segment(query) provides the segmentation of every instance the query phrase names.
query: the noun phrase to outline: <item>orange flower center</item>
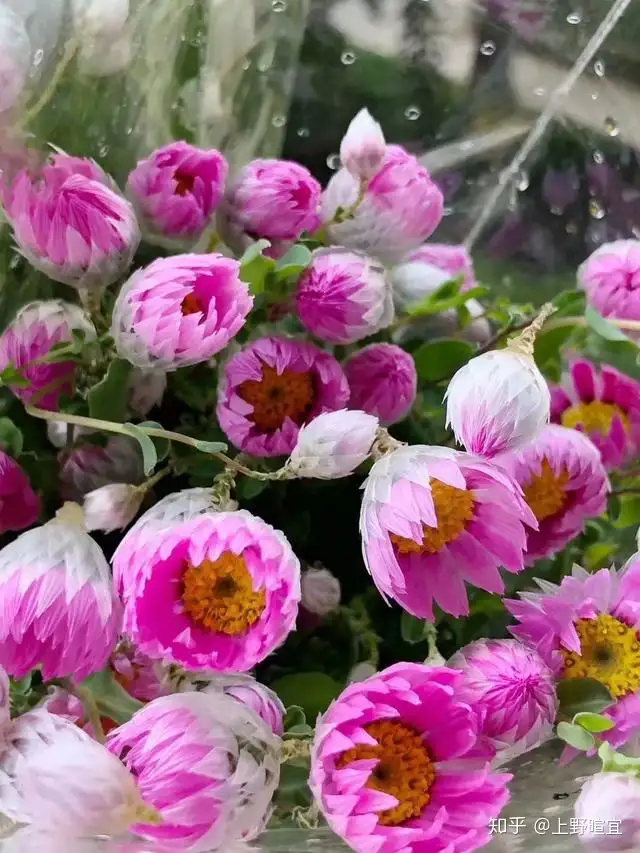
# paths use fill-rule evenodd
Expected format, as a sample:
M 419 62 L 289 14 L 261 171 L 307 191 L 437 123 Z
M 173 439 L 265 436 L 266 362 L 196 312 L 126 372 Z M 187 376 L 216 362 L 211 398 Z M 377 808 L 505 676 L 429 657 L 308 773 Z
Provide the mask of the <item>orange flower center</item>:
M 574 428 L 580 426 L 588 433 L 596 433 L 606 436 L 610 431 L 613 419 L 617 416 L 621 420 L 625 430 L 629 432 L 630 424 L 628 415 L 617 405 L 600 401 L 593 401 L 588 403 L 583 403 L 567 409 L 562 413 L 561 420 L 563 427 Z
M 194 292 L 189 292 L 184 298 L 181 305 L 181 311 L 184 316 L 196 313 L 205 313 L 201 303 L 197 296 Z
M 640 638 L 637 631 L 609 614 L 601 614 L 593 619 L 579 619 L 575 624 L 581 646 L 581 655 L 563 649 L 564 665 L 562 677 L 566 679 L 587 678 L 595 679 L 604 684 L 615 698 L 620 698 L 637 692 L 640 688 Z
M 568 470 L 564 466 L 558 475 L 555 471 L 548 460 L 544 458 L 542 462 L 540 474 L 533 475 L 530 481 L 523 489 L 525 499 L 539 522 L 554 515 L 564 508 L 567 498 L 566 490 L 570 477 Z
M 259 620 L 266 607 L 266 595 L 263 589 L 256 590 L 253 586 L 253 580 L 242 557 L 225 551 L 216 561 L 207 560 L 196 566 L 189 564 L 183 578 L 183 588 L 182 599 L 185 611 L 200 627 L 213 632 L 236 636 L 244 633 Z
M 377 741 L 377 745 L 359 745 L 344 752 L 335 764 L 339 770 L 355 761 L 376 758 L 379 762 L 372 772 L 367 782 L 367 787 L 392 795 L 399 801 L 397 806 L 378 814 L 378 823 L 383 826 L 398 826 L 420 816 L 430 800 L 430 791 L 435 779 L 435 767 L 420 734 L 413 728 L 395 720 L 382 720 L 365 725 L 364 730 Z
M 173 176 L 176 183 L 175 194 L 182 196 L 193 191 L 195 180 L 194 176 L 181 171 L 180 169 L 177 169 Z
M 434 554 L 439 552 L 448 544 L 456 540 L 465 529 L 467 524 L 473 517 L 475 503 L 472 491 L 451 486 L 436 479 L 431 479 L 431 487 L 437 520 L 437 527 L 430 527 L 423 524 L 423 536 L 422 543 L 417 543 L 411 539 L 394 534 L 390 534 L 390 539 L 400 554 Z
M 314 402 L 314 382 L 311 373 L 286 370 L 278 374 L 273 367 L 263 364 L 261 380 L 246 380 L 239 386 L 238 393 L 240 397 L 253 406 L 253 413 L 249 416 L 261 431 L 273 431 L 279 429 L 287 417 L 297 424 L 302 425 L 310 413 Z

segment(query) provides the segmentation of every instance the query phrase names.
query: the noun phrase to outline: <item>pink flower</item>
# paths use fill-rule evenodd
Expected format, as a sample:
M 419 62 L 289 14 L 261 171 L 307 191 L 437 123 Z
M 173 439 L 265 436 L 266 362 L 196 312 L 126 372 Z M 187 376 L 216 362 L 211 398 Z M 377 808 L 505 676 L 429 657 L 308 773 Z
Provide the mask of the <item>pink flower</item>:
M 472 258 L 465 247 L 461 245 L 455 245 L 431 243 L 426 243 L 408 255 L 406 261 L 412 263 L 428 264 L 439 269 L 448 275 L 449 280 L 463 275 L 462 291 L 474 288 L 477 284 Z
M 162 822 L 159 826 L 140 825 L 134 828 L 139 835 L 166 843 L 181 850 L 227 850 L 235 839 L 253 840 L 262 831 L 270 815 L 272 798 L 279 782 L 279 740 L 257 714 L 230 697 L 220 694 L 190 692 L 159 698 L 135 714 L 131 720 L 111 733 L 107 745 L 136 778 L 141 797 L 161 814 Z
M 361 109 L 350 123 L 345 135 L 341 141 L 340 156 L 342 164 L 352 176 L 359 180 L 369 180 L 379 171 L 383 164 L 387 147 L 381 126 L 372 117 L 367 109 Z
M 84 525 L 88 531 L 101 531 L 109 533 L 125 528 L 132 522 L 138 512 L 146 494 L 146 488 L 123 483 L 112 483 L 91 491 L 86 494 L 83 501 Z
M 328 232 L 332 243 L 370 254 L 389 264 L 398 263 L 412 250 L 418 248 L 435 230 L 443 216 L 443 195 L 427 171 L 415 157 L 398 145 L 388 145 L 383 166 L 369 183 L 363 200 L 359 204 L 360 182 L 346 168 L 340 169 L 331 179 L 322 198 L 322 217 L 328 228 Z M 345 218 L 340 211 L 347 211 L 351 214 Z
M 603 713 L 615 722 L 615 728 L 600 735 L 614 746 L 620 746 L 639 730 L 640 724 L 640 560 L 637 554 L 621 572 L 604 568 L 591 575 L 579 566 L 574 566 L 572 574 L 563 578 L 559 586 L 546 581 L 537 581 L 540 591 L 519 593 L 521 600 L 504 600 L 505 605 L 519 623 L 510 629 L 513 636 L 534 647 L 559 679 L 593 678 L 605 685 L 615 699 L 615 705 Z
M 450 382 L 445 395 L 447 407 L 447 426 L 451 427 L 457 440 L 470 453 L 491 457 L 520 447 L 532 440 L 550 420 L 550 394 L 546 381 L 530 355 L 508 348 L 487 352 L 473 358 L 457 371 Z
M 464 647 L 448 662 L 447 666 L 463 671 L 464 678 L 458 696 L 482 715 L 480 734 L 496 752 L 496 759 L 502 763 L 539 745 L 551 737 L 558 704 L 553 673 L 536 652 L 515 640 L 505 639 L 482 639 Z
M 636 849 L 640 836 L 640 780 L 637 776 L 625 773 L 611 772 L 601 772 L 595 774 L 585 782 L 574 807 L 575 818 L 584 830 L 580 832 L 580 840 L 594 850 L 620 851 Z
M 224 366 L 218 389 L 217 420 L 230 441 L 242 450 L 255 456 L 276 456 L 290 453 L 295 446 L 301 426 L 323 412 L 339 410 L 344 407 L 349 396 L 349 386 L 340 366 L 333 356 L 304 341 L 274 337 L 265 337 L 251 343 L 227 361 Z
M 434 599 L 443 611 L 458 617 L 470 613 L 464 581 L 489 592 L 502 594 L 505 587 L 498 567 L 514 573 L 523 571 L 526 542 L 526 525 L 536 527 L 535 517 L 526 504 L 518 485 L 496 466 L 472 456 L 446 448 L 417 445 L 398 449 L 383 457 L 374 464 L 365 483 L 360 519 L 363 553 L 366 566 L 383 596 L 392 598 L 413 615 L 432 621 Z
M 334 344 L 350 344 L 374 334 L 389 325 L 394 320 L 394 313 L 391 288 L 385 276 L 383 268 L 365 256 L 337 248 L 320 249 L 314 253 L 310 267 L 304 272 L 299 282 L 296 297 L 297 312 L 303 325 L 316 337 Z
M 320 224 L 319 207 L 322 189 L 320 185 L 305 167 L 295 162 L 271 159 L 259 159 L 251 162 L 242 170 L 229 189 L 224 202 L 222 211 L 224 224 L 237 240 L 266 238 L 276 245 L 295 241 L 305 232 L 314 232 Z
M 3 814 L 14 822 L 46 829 L 50 836 L 69 839 L 122 834 L 142 819 L 157 820 L 157 813 L 142 800 L 135 778 L 108 750 L 68 719 L 41 708 L 16 718 L 10 730 L 8 747 L 0 756 L 0 796 Z
M 230 675 L 215 675 L 209 681 L 203 692 L 208 693 L 223 693 L 241 703 L 247 708 L 255 712 L 268 726 L 271 731 L 278 736 L 282 736 L 284 728 L 285 707 L 275 692 L 248 675 L 238 674 Z
M 507 469 L 523 490 L 525 499 L 538 521 L 539 530 L 528 530 L 526 561 L 528 566 L 540 559 L 555 555 L 584 530 L 587 520 L 600 516 L 606 509 L 610 484 L 598 450 L 590 440 L 577 431 L 551 424 L 541 431 L 535 439 L 517 451 L 497 458 L 496 462 Z
M 139 161 L 135 169 L 129 175 L 126 191 L 139 217 L 142 226 L 150 236 L 162 239 L 195 241 L 203 234 L 221 200 L 229 166 L 222 154 L 215 149 L 203 150 L 180 140 L 159 148 L 146 159 Z
M 61 395 L 72 396 L 75 386 L 76 364 L 73 360 L 50 363 L 42 362 L 55 346 L 72 340 L 72 331 L 76 330 L 84 333 L 87 340 L 95 339 L 95 330 L 78 306 L 58 300 L 31 302 L 22 308 L 0 337 L 0 372 L 11 366 L 18 370 L 28 385 L 11 385 L 12 392 L 26 404 L 35 399 L 39 407 L 50 410 L 58 410 Z
M 40 499 L 33 489 L 27 477 L 18 463 L 0 449 L 0 535 L 10 531 L 19 531 L 34 524 L 38 518 L 41 510 Z
M 161 531 L 146 544 L 144 557 L 126 561 L 126 550 L 121 547 L 114 565 L 116 580 L 125 604 L 124 630 L 145 654 L 153 658 L 178 663 L 191 670 L 246 671 L 255 666 L 282 644 L 295 625 L 300 595 L 300 570 L 299 563 L 284 535 L 245 510 L 207 515 Z
M 93 444 L 84 444 L 59 454 L 60 466 L 60 494 L 63 500 L 82 502 L 83 497 L 90 492 L 107 485 L 118 483 L 140 484 L 144 478 L 142 460 L 137 443 L 125 436 L 114 436 L 108 440 L 104 448 Z
M 253 303 L 247 284 L 240 279 L 239 262 L 215 253 L 201 255 L 186 254 L 160 258 L 136 273 L 123 285 L 115 304 L 112 322 L 112 332 L 119 354 L 138 367 L 171 370 L 206 361 L 223 349 L 244 325 Z
M 82 514 L 78 505 L 66 504 L 54 519 L 42 526 L 24 533 L 0 551 L 0 650 L 0 664 L 15 678 L 23 678 L 37 666 L 41 666 L 43 679 L 70 677 L 81 680 L 103 668 L 115 644 L 120 626 L 121 610 L 113 589 L 109 567 L 100 548 L 81 526 Z
M 601 246 L 581 265 L 578 271 L 578 284 L 586 293 L 588 302 L 603 316 L 621 319 L 640 320 L 640 240 L 618 240 Z
M 301 428 L 296 444 L 287 463 L 287 467 L 298 477 L 307 477 L 323 479 L 333 479 L 350 475 L 354 470 L 368 458 L 375 440 L 378 428 L 378 420 L 373 416 L 357 410 L 343 410 L 339 411 L 323 413 Z
M 91 162 L 62 155 L 61 159 L 45 164 L 35 176 L 25 169 L 18 173 L 4 197 L 5 212 L 12 226 L 16 243 L 29 262 L 52 279 L 80 289 L 100 289 L 113 283 L 130 265 L 139 243 L 140 233 L 132 206 L 102 180 Z M 90 168 L 93 177 L 86 177 Z
M 401 662 L 361 682 L 349 685 L 318 722 L 312 753 L 310 787 L 319 806 L 332 829 L 357 853 L 440 853 L 469 853 L 490 841 L 489 823 L 508 801 L 510 775 L 491 772 L 490 755 L 480 742 L 479 720 L 475 710 L 458 697 L 463 675 L 450 669 Z
M 86 710 L 81 700 L 77 698 L 64 689 L 57 687 L 49 688 L 48 693 L 38 707 L 46 709 L 49 713 L 63 717 L 81 728 L 91 736 L 95 737 L 92 726 L 87 717 Z M 101 717 L 102 732 L 107 733 L 117 726 L 116 722 L 106 717 Z
M 145 655 L 133 644 L 123 637 L 114 651 L 110 661 L 111 668 L 114 672 L 116 681 L 132 696 L 142 702 L 148 702 L 168 693 L 169 689 L 165 681 L 165 672 L 161 664 Z
M 608 365 L 598 367 L 586 360 L 580 359 L 572 362 L 562 384 L 551 388 L 551 416 L 553 421 L 567 427 L 578 429 L 586 434 L 600 451 L 605 466 L 609 470 L 619 467 L 640 449 L 640 383 Z
M 360 409 L 379 418 L 381 424 L 385 426 L 401 421 L 408 415 L 415 401 L 417 390 L 417 373 L 412 356 L 400 347 L 393 344 L 379 343 L 368 345 L 351 356 L 345 361 L 343 366 L 351 391 L 348 406 L 353 409 Z

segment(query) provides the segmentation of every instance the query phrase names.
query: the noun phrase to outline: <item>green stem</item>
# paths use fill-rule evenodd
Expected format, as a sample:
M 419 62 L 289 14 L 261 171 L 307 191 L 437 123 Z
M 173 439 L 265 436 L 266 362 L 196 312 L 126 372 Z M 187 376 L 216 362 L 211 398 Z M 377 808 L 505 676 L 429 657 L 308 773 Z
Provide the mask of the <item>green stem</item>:
M 38 100 L 33 106 L 26 111 L 23 120 L 25 125 L 32 121 L 49 102 L 55 93 L 62 78 L 67 68 L 75 55 L 78 45 L 77 41 L 73 36 L 67 43 L 63 54 L 60 61 L 55 69 L 47 87 Z
M 168 464 L 167 466 L 159 471 L 139 486 L 138 489 L 144 491 L 145 494 L 151 489 L 160 481 L 171 473 L 173 469 L 173 464 Z
M 62 679 L 61 683 L 65 690 L 82 702 L 88 720 L 92 726 L 94 737 L 98 742 L 104 744 L 106 740 L 97 703 L 93 695 L 89 689 L 75 684 L 69 679 Z
M 553 319 L 547 322 L 538 334 L 543 334 L 554 329 L 566 326 L 573 326 L 588 327 L 589 325 L 585 317 L 581 316 L 571 316 Z M 626 331 L 635 331 L 640 332 L 640 321 L 606 317 L 606 321 L 619 328 Z

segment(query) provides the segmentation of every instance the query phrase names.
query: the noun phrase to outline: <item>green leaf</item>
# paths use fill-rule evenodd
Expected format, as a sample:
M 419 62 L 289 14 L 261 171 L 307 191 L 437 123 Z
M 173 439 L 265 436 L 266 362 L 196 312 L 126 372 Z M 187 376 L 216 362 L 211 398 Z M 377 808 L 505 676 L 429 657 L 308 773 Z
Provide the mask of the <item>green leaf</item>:
M 263 239 L 258 241 L 248 248 L 240 261 L 240 278 L 249 285 L 250 290 L 253 295 L 261 294 L 265 289 L 267 277 L 275 270 L 276 263 L 273 259 L 266 257 L 262 254 L 263 250 L 271 245 L 269 241 Z
M 590 678 L 581 679 L 566 679 L 559 682 L 557 686 L 557 693 L 560 707 L 559 714 L 572 720 L 576 714 L 587 711 L 598 714 L 615 704 L 615 699 L 601 682 Z
M 415 645 L 427 641 L 427 623 L 423 620 L 418 619 L 410 614 L 403 611 L 400 625 L 402 638 L 407 644 Z
M 431 315 L 455 309 L 465 304 L 471 299 L 479 299 L 486 296 L 489 292 L 488 288 L 481 286 L 443 298 L 439 297 L 444 288 L 449 287 L 449 282 L 430 295 L 426 299 L 407 310 L 406 314 L 413 318 L 417 318 Z
M 0 383 L 7 386 L 26 387 L 30 386 L 30 381 L 21 374 L 14 366 L 10 364 L 0 373 Z
M 114 720 L 117 724 L 123 724 L 129 721 L 135 712 L 143 707 L 142 703 L 132 697 L 115 679 L 113 673 L 109 668 L 86 679 L 81 685 L 90 690 L 96 700 L 101 716 Z
M 585 298 L 584 292 L 578 290 L 574 288 L 565 290 L 557 294 L 551 301 L 556 309 L 554 317 L 581 315 L 584 313 Z
M 587 306 L 584 315 L 588 325 L 599 335 L 603 338 L 610 341 L 623 341 L 628 342 L 631 340 L 614 324 L 600 315 L 592 306 Z
M 618 529 L 622 529 L 630 527 L 637 527 L 640 523 L 640 495 L 634 494 L 623 494 L 619 496 L 619 511 L 616 517 L 612 522 L 614 527 Z
M 271 688 L 275 691 L 286 706 L 297 705 L 303 709 L 307 720 L 315 721 L 318 715 L 324 712 L 332 701 L 342 692 L 342 685 L 329 676 L 321 672 L 304 672 L 284 676 L 271 684 Z
M 263 257 L 263 250 L 270 247 L 272 243 L 268 240 L 263 238 L 256 241 L 249 246 L 241 257 L 240 260 L 240 266 L 241 268 L 246 265 L 251 263 L 255 260 Z
M 557 726 L 557 733 L 558 737 L 569 745 L 581 751 L 588 751 L 595 746 L 595 740 L 592 734 L 579 726 L 565 722 L 560 722 Z
M 199 451 L 211 454 L 227 452 L 228 445 L 223 442 L 218 442 L 199 440 L 194 445 Z
M 286 710 L 284 720 L 284 730 L 287 731 L 292 728 L 304 725 L 306 725 L 306 717 L 303 708 L 298 705 L 291 705 Z
M 584 551 L 582 561 L 585 568 L 590 571 L 594 571 L 600 568 L 607 566 L 612 556 L 618 551 L 618 547 L 617 543 L 609 542 L 596 542 L 586 547 Z
M 139 443 L 142 452 L 144 472 L 148 476 L 152 474 L 158 460 L 155 445 L 151 438 L 136 425 L 126 422 L 123 426 L 127 434 L 136 439 Z
M 122 359 L 116 359 L 110 364 L 105 377 L 90 390 L 87 395 L 90 417 L 102 420 L 122 422 L 126 415 L 128 395 L 128 384 L 131 372 L 133 368 L 129 362 Z
M 22 433 L 18 427 L 16 427 L 12 420 L 6 417 L 0 417 L 0 446 L 10 455 L 16 459 L 22 451 L 24 442 Z
M 249 501 L 259 496 L 268 486 L 270 482 L 247 477 L 242 477 L 237 484 L 236 491 L 237 496 L 240 501 Z
M 598 750 L 598 755 L 602 761 L 602 770 L 608 772 L 615 772 L 624 773 L 636 776 L 640 776 L 640 758 L 627 756 L 617 752 L 613 749 L 609 743 L 605 741 L 600 746 Z
M 167 438 L 153 436 L 149 436 L 154 445 L 156 452 L 156 456 L 157 462 L 163 461 L 169 455 L 171 443 Z M 140 429 L 146 428 L 164 430 L 163 426 L 159 423 L 150 421 L 145 421 L 137 425 Z
M 419 377 L 424 381 L 432 382 L 442 380 L 450 377 L 473 357 L 475 353 L 475 349 L 473 345 L 467 342 L 450 339 L 431 341 L 422 344 L 413 354 L 414 359 Z
M 311 251 L 304 244 L 296 244 L 276 263 L 275 270 L 277 279 L 284 279 L 297 277 L 310 265 L 312 257 Z
M 572 724 L 579 726 L 589 732 L 594 733 L 598 733 L 608 731 L 614 728 L 615 724 L 613 720 L 600 714 L 596 714 L 591 712 L 580 712 L 573 717 Z

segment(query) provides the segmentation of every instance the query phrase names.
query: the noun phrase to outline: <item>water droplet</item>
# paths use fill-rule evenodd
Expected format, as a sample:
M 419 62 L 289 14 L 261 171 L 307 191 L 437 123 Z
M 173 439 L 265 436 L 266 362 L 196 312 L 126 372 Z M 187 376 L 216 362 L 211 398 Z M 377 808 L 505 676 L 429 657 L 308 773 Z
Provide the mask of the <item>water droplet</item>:
M 595 149 L 592 154 L 592 157 L 595 163 L 599 164 L 603 164 L 605 162 L 605 158 L 603 152 L 597 149 Z
M 578 226 L 576 222 L 571 221 L 566 223 L 565 229 L 568 234 L 573 235 L 578 234 Z
M 21 260 L 21 256 L 17 254 L 13 254 L 9 263 L 9 267 L 11 270 L 15 270 L 20 264 Z
M 605 211 L 597 199 L 591 199 L 589 203 L 589 213 L 594 219 L 599 220 L 603 219 L 605 215 Z
M 272 125 L 278 128 L 283 127 L 286 123 L 286 117 L 282 115 L 277 115 L 272 118 Z
M 582 21 L 582 17 L 581 13 L 577 12 L 573 12 L 568 15 L 566 19 L 569 24 L 574 25 L 579 25 Z
M 595 92 L 591 94 L 591 99 L 594 100 L 594 101 L 598 99 L 599 95 L 599 93 Z
M 287 6 L 286 0 L 272 0 L 272 10 L 275 12 L 282 12 L 286 10 Z
M 518 190 L 522 192 L 526 191 L 529 187 L 530 181 L 528 173 L 523 171 L 517 176 L 516 185 Z
M 44 51 L 41 49 L 39 49 L 35 51 L 33 60 L 33 64 L 37 66 L 40 65 L 44 57 Z
M 619 135 L 620 131 L 619 127 L 616 121 L 613 117 L 609 116 L 605 118 L 604 125 L 606 133 L 611 137 L 615 137 Z
M 310 136 L 310 132 L 308 128 L 304 127 L 302 127 L 297 130 L 297 133 L 298 137 L 304 138 L 308 138 Z
M 356 54 L 350 51 L 344 51 L 341 56 L 341 60 L 342 64 L 347 65 L 352 65 L 356 60 Z
M 333 170 L 336 170 L 340 168 L 341 163 L 339 154 L 335 153 L 328 156 L 326 162 L 328 167 Z
M 446 205 L 443 209 L 443 217 L 447 217 L 453 214 L 454 210 L 453 207 L 447 206 Z
M 421 115 L 421 110 L 416 106 L 410 106 L 405 109 L 404 114 L 407 119 L 411 121 L 417 120 Z
M 488 41 L 483 42 L 480 48 L 480 53 L 485 56 L 492 56 L 496 50 L 496 46 L 494 42 L 490 40 L 486 40 Z
M 106 157 L 110 150 L 109 145 L 105 144 L 102 144 L 99 148 L 98 152 L 100 157 Z
M 534 91 L 534 95 L 538 97 L 542 97 L 546 94 L 546 90 L 542 87 L 537 87 Z
M 597 76 L 601 78 L 605 76 L 605 64 L 603 60 L 599 59 L 594 62 L 594 71 Z
M 551 214 L 555 216 L 559 216 L 563 215 L 564 211 L 565 210 L 561 207 L 555 206 L 551 206 L 550 209 Z
M 246 59 L 242 64 L 242 68 L 245 72 L 246 71 L 251 67 L 251 61 L 250 59 Z

